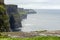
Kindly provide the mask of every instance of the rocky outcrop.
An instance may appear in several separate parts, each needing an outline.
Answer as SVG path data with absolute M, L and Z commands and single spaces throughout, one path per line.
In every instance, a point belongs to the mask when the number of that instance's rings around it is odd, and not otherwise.
M 21 29 L 17 29 L 23 26 L 21 24 L 20 14 L 19 14 L 17 9 L 18 9 L 17 5 L 12 5 L 14 4 L 10 5 L 12 4 L 8 5 L 6 5 L 7 12 L 9 16 L 10 20 L 10 26 L 12 30 L 13 31 L 17 32 L 15 31 L 21 31 Z

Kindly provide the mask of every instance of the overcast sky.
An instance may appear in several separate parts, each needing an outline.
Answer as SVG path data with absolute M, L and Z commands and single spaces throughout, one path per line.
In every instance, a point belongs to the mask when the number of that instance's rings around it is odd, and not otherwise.
M 5 0 L 5 4 L 17 4 L 19 8 L 20 7 L 22 8 L 26 8 L 39 9 L 60 9 L 60 0 Z

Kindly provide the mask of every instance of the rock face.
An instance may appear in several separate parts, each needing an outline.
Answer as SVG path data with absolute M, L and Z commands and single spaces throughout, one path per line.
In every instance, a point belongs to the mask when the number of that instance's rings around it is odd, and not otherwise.
M 22 20 L 27 18 L 27 12 L 24 12 L 26 11 L 22 8 L 18 8 L 18 11 L 20 15 L 21 20 L 22 22 Z
M 9 16 L 10 20 L 10 26 L 13 32 L 14 31 L 20 31 L 22 29 L 17 29 L 21 27 L 22 27 L 21 22 L 20 16 L 17 9 L 18 9 L 17 6 L 18 5 L 6 5 L 7 12 Z

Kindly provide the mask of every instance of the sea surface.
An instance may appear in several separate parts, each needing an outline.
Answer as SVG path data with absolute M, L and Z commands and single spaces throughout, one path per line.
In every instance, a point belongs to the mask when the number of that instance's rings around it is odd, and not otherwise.
M 34 10 L 38 13 L 34 14 L 33 13 L 31 14 L 27 14 L 27 19 L 24 19 L 22 22 L 22 27 L 23 25 L 22 30 L 22 31 L 27 32 L 33 31 L 44 30 L 60 30 L 60 9 L 36 9 Z

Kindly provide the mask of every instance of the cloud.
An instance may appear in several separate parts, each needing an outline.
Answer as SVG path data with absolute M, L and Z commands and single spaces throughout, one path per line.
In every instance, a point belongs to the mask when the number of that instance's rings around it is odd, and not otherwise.
M 33 9 L 31 8 L 36 9 L 42 9 L 40 8 L 47 9 L 45 8 L 49 9 L 51 8 L 52 9 L 60 9 L 60 0 L 17 0 L 19 1 L 15 0 L 5 0 L 5 4 L 17 4 L 19 8 L 20 7 L 23 8 L 27 8 L 31 9 L 29 8 Z
M 51 4 L 53 5 L 49 4 L 51 5 L 47 4 L 27 4 L 25 5 L 26 4 L 20 6 L 20 7 L 28 9 L 28 8 L 31 9 L 60 9 L 60 5 L 55 5 Z

